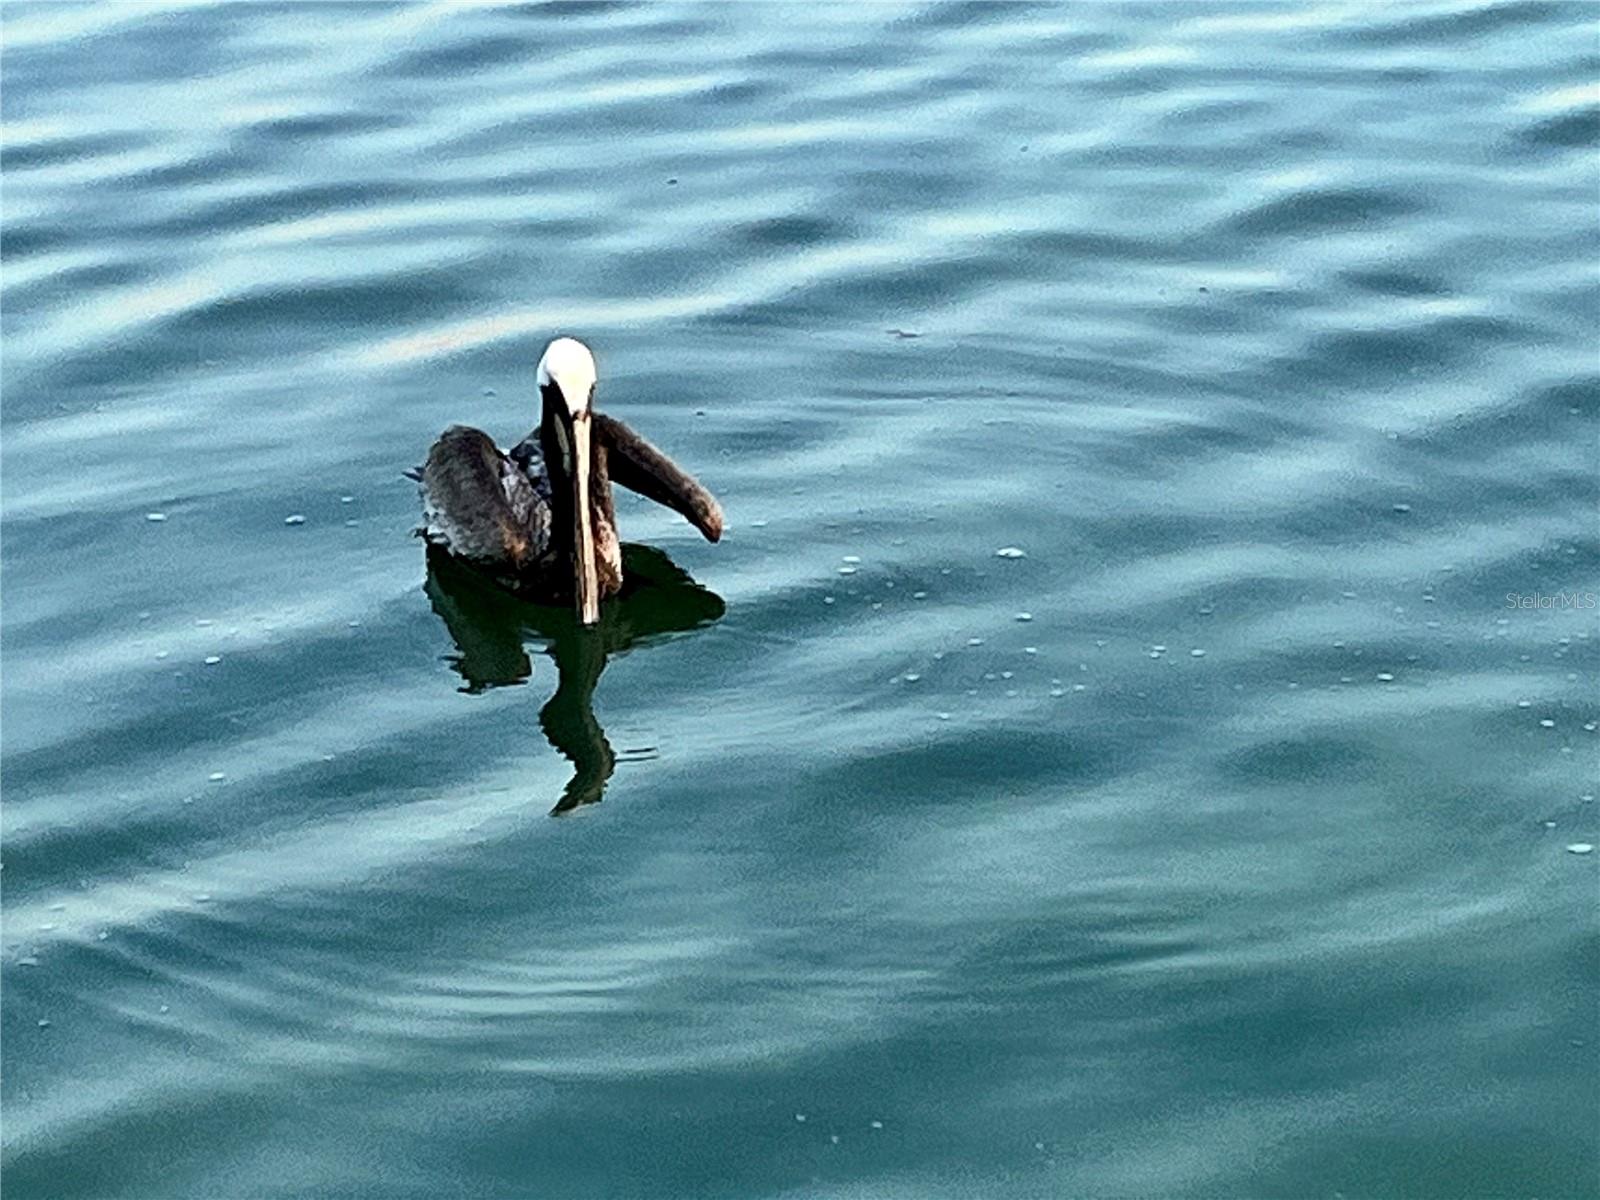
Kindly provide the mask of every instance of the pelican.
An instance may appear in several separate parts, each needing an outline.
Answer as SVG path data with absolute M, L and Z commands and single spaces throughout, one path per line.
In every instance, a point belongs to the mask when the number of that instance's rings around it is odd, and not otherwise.
M 622 557 L 610 485 L 612 481 L 679 512 L 711 542 L 720 540 L 723 516 L 715 498 L 691 476 L 622 422 L 593 410 L 596 364 L 587 345 L 565 336 L 549 343 L 539 362 L 536 377 L 542 405 L 539 426 L 508 453 L 479 429 L 452 425 L 434 442 L 422 467 L 409 475 L 418 481 L 425 521 L 417 534 L 524 597 L 543 602 L 572 602 L 583 626 L 598 623 L 602 598 L 616 593 L 622 585 Z

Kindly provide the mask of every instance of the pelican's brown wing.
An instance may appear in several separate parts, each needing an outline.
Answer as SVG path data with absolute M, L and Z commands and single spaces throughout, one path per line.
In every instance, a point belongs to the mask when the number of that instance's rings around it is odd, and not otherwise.
M 717 542 L 722 534 L 723 515 L 716 499 L 699 482 L 623 422 L 604 414 L 594 413 L 599 439 L 608 451 L 607 464 L 610 480 L 678 512 L 688 520 L 711 542 Z
M 529 568 L 549 546 L 549 504 L 528 472 L 505 455 L 485 432 L 468 427 L 452 426 L 433 444 L 421 473 L 420 489 L 424 511 L 422 534 L 427 540 L 482 567 L 517 575 Z

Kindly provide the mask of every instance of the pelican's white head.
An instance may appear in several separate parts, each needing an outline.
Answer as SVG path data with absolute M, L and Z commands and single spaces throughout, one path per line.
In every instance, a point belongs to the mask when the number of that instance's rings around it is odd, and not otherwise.
M 596 380 L 596 367 L 592 353 L 581 341 L 561 336 L 548 344 L 538 364 L 537 379 L 541 391 L 552 383 L 558 388 L 571 416 L 575 418 L 588 412 Z

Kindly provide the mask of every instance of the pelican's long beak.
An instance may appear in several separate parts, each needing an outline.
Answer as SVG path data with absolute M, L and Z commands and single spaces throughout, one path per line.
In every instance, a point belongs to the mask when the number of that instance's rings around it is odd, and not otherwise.
M 586 626 L 598 623 L 600 611 L 600 589 L 596 557 L 596 541 L 591 503 L 592 461 L 591 442 L 592 422 L 588 410 L 571 417 L 571 429 L 574 454 L 571 475 L 574 492 L 574 533 L 575 597 L 580 622 Z
M 600 614 L 600 595 L 594 515 L 592 510 L 594 433 L 591 405 L 596 377 L 594 358 L 588 348 L 574 339 L 561 336 L 547 346 L 538 366 L 537 377 L 543 404 L 540 432 L 541 449 L 548 465 L 558 459 L 571 488 L 573 530 L 572 547 L 575 576 L 574 592 L 579 620 L 585 627 L 598 623 Z

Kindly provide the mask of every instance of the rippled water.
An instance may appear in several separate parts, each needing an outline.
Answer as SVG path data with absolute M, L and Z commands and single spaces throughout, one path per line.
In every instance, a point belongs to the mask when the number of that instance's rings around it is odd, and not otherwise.
M 1411 4 L 768 6 L 7 5 L 4 11 L 4 1177 L 7 1197 L 1600 1195 L 1596 1034 L 1596 665 L 1600 50 L 1591 6 L 1432 0 Z M 731 529 L 721 546 L 639 499 L 620 501 L 625 533 L 670 555 L 640 560 L 661 580 L 616 609 L 600 639 L 425 570 L 405 468 L 454 420 L 515 440 L 533 423 L 532 363 L 557 331 L 598 348 L 602 403 L 681 459 L 723 498 Z

